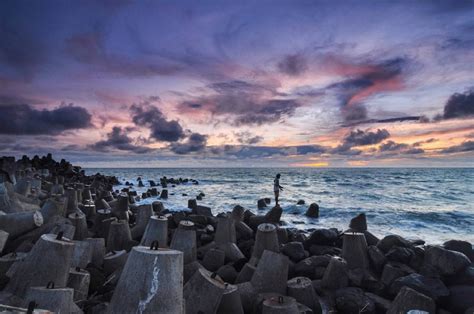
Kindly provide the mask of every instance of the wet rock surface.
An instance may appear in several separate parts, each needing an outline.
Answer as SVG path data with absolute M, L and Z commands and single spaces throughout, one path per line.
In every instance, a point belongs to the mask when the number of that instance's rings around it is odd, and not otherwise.
M 130 183 L 123 190 L 113 190 L 119 183 L 117 178 L 97 174 L 86 176 L 84 170 L 64 160 L 58 162 L 48 156 L 16 159 L 0 157 L 0 253 L 0 305 L 26 308 L 33 301 L 45 310 L 75 313 L 227 313 L 330 313 L 406 313 L 411 310 L 421 310 L 431 313 L 464 313 L 474 307 L 474 273 L 472 244 L 458 239 L 445 242 L 442 246 L 428 246 L 421 240 L 408 240 L 398 235 L 388 235 L 379 239 L 370 232 L 370 222 L 362 212 L 347 222 L 348 230 L 344 232 L 328 226 L 309 231 L 287 228 L 281 218 L 282 210 L 279 206 L 269 207 L 270 199 L 263 198 L 257 201 L 258 206 L 270 208 L 265 215 L 237 206 L 223 210 L 216 216 L 211 208 L 197 203 L 207 196 L 201 192 L 185 204 L 190 211 L 170 212 L 158 199 L 148 205 L 136 205 L 143 198 L 155 197 L 172 200 L 179 184 L 200 184 L 196 179 L 164 178 L 146 181 L 139 178 L 138 185 L 149 189 L 140 196 Z M 304 215 L 315 218 L 320 216 L 319 205 L 311 203 Z M 300 199 L 298 207 L 306 203 Z

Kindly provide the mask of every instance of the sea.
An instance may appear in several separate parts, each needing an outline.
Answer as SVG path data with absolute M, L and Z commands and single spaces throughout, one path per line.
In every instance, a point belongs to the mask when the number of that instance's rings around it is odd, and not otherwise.
M 206 195 L 197 203 L 209 206 L 215 214 L 231 210 L 236 205 L 240 205 L 258 214 L 263 214 L 273 206 L 273 181 L 276 174 L 281 173 L 280 183 L 284 188 L 280 195 L 280 203 L 283 209 L 282 219 L 286 227 L 308 230 L 316 228 L 337 228 L 341 230 L 347 229 L 351 218 L 360 213 L 366 214 L 369 231 L 380 237 L 390 234 L 398 234 L 410 239 L 423 239 L 429 244 L 439 244 L 451 239 L 466 240 L 474 244 L 474 168 L 280 168 L 154 168 L 150 169 L 136 168 L 91 168 L 86 170 L 87 175 L 97 173 L 116 176 L 121 184 L 114 189 L 122 189 L 127 181 L 134 184 L 134 189 L 140 194 L 149 188 L 148 179 L 159 183 L 160 177 L 197 179 L 200 184 L 196 185 L 190 183 L 168 187 L 169 195 L 168 200 L 161 200 L 166 208 L 172 211 L 187 211 L 187 201 L 202 192 Z M 310 203 L 316 202 L 320 209 L 320 218 L 308 218 L 304 214 Z M 257 209 L 258 198 L 272 197 L 272 203 L 265 209 Z M 146 204 L 154 201 L 158 198 L 146 198 L 137 203 Z M 137 180 L 140 176 L 146 186 L 139 189 Z M 305 205 L 297 205 L 298 200 L 305 200 Z

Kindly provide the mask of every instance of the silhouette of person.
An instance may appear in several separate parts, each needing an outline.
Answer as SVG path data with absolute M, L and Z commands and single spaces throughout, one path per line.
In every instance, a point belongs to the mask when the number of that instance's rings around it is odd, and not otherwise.
M 277 207 L 279 204 L 279 196 L 280 190 L 283 190 L 283 187 L 280 185 L 279 180 L 281 176 L 278 172 L 274 180 L 274 188 L 275 202 Z

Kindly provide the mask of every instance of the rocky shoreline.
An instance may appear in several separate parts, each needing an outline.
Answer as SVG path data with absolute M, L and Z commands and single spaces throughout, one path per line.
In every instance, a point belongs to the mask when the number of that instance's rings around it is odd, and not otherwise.
M 451 240 L 440 246 L 426 245 L 423 240 L 411 241 L 396 235 L 388 235 L 379 239 L 369 231 L 365 215 L 361 214 L 348 221 L 348 230 L 316 229 L 310 232 L 282 226 L 280 207 L 273 207 L 263 216 L 239 206 L 214 216 L 211 209 L 198 203 L 206 196 L 201 193 L 188 201 L 189 212 L 171 212 L 158 200 L 148 205 L 136 205 L 140 198 L 172 198 L 172 188 L 180 184 L 200 184 L 195 178 L 161 178 L 155 182 L 138 180 L 141 187 L 149 187 L 147 192 L 138 195 L 131 185 L 118 192 L 112 188 L 119 183 L 117 178 L 98 174 L 86 176 L 84 170 L 64 160 L 57 162 L 48 156 L 17 159 L 10 157 L 0 157 L 0 309 L 6 313 L 51 311 L 65 313 L 403 313 L 415 310 L 430 313 L 474 313 L 474 252 L 470 243 L 460 240 Z M 306 215 L 316 218 L 320 208 L 314 203 L 309 205 Z M 270 199 L 256 200 L 259 208 L 269 206 Z

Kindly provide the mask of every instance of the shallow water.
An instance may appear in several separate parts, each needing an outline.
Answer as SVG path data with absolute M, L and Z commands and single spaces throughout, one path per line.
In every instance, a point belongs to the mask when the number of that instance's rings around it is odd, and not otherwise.
M 200 185 L 191 184 L 168 187 L 170 198 L 163 202 L 166 208 L 173 210 L 187 210 L 187 200 L 202 191 L 206 195 L 200 203 L 211 207 L 215 213 L 231 210 L 235 205 L 239 204 L 255 212 L 263 213 L 267 210 L 258 210 L 256 205 L 259 198 L 273 197 L 273 179 L 276 173 L 282 173 L 280 184 L 286 188 L 280 196 L 284 214 L 282 219 L 292 226 L 304 229 L 323 227 L 335 227 L 341 229 L 346 229 L 351 218 L 361 212 L 366 213 L 370 231 L 379 236 L 391 233 L 399 234 L 409 238 L 421 238 L 430 243 L 440 243 L 450 239 L 461 239 L 474 243 L 474 168 L 425 169 L 371 168 L 336 168 L 330 169 L 286 168 L 282 169 L 268 168 L 239 168 L 215 169 L 202 168 L 106 169 L 86 169 L 87 174 L 93 174 L 97 172 L 108 175 L 115 175 L 123 183 L 129 181 L 137 185 L 136 177 L 141 176 L 147 187 L 149 179 L 159 183 L 159 177 L 190 178 L 197 179 Z M 320 207 L 320 218 L 316 219 L 307 218 L 303 214 L 311 202 L 317 202 Z M 307 205 L 295 205 L 299 199 L 304 199 Z M 153 197 L 140 202 L 145 203 L 153 202 Z M 139 194 L 147 189 L 135 187 Z M 182 196 L 183 192 L 190 196 Z

